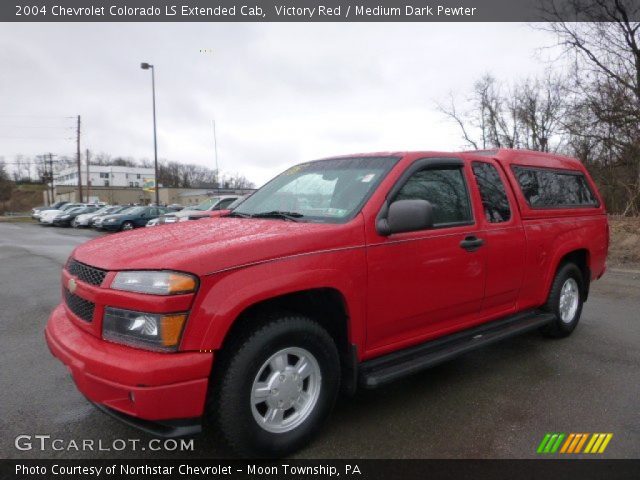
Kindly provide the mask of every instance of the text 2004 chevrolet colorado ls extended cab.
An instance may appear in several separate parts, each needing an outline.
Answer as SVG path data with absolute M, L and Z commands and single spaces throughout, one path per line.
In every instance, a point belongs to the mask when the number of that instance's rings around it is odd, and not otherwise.
M 548 337 L 568 336 L 577 325 L 592 280 L 603 276 L 608 245 L 608 225 L 602 201 L 585 168 L 575 159 L 536 152 L 500 150 L 459 153 L 420 152 L 355 155 L 298 164 L 276 177 L 226 217 L 120 234 L 93 240 L 76 248 L 62 272 L 62 303 L 52 312 L 45 336 L 52 352 L 69 368 L 80 391 L 100 408 L 128 422 L 162 435 L 188 435 L 199 430 L 202 419 L 209 419 L 233 448 L 244 455 L 284 455 L 308 442 L 329 415 L 340 389 L 351 393 L 357 386 L 374 387 L 495 341 L 536 328 Z

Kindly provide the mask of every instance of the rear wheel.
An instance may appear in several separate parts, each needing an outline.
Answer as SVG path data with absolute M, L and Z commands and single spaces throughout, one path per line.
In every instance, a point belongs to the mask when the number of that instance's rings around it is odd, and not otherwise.
M 129 221 L 125 221 L 122 225 L 121 230 L 123 231 L 135 229 L 133 223 Z
M 273 457 L 286 455 L 304 446 L 320 428 L 332 409 L 339 389 L 340 368 L 337 348 L 330 335 L 316 322 L 304 316 L 280 314 L 235 339 L 221 352 L 219 364 L 213 375 L 207 414 L 235 452 L 243 456 Z
M 574 263 L 567 263 L 559 268 L 551 288 L 547 302 L 544 308 L 545 310 L 554 314 L 556 318 L 549 324 L 543 327 L 541 331 L 545 336 L 557 338 L 565 337 L 571 334 L 576 327 L 579 321 L 582 309 L 584 298 L 584 282 L 581 270 Z

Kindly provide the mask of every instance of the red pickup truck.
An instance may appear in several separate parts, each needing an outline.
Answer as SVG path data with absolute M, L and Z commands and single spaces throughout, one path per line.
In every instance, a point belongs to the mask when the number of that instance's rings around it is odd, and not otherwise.
M 79 390 L 100 409 L 135 426 L 166 437 L 197 433 L 205 421 L 223 433 L 220 440 L 243 455 L 284 456 L 308 442 L 326 420 L 340 391 L 351 393 L 358 387 L 376 387 L 493 342 L 534 329 L 549 337 L 567 337 L 576 327 L 592 281 L 603 275 L 608 247 L 608 225 L 602 200 L 589 174 L 577 159 L 530 151 L 500 150 L 457 153 L 427 152 L 379 153 L 332 158 L 296 165 L 275 178 L 225 217 L 128 232 L 92 240 L 76 248 L 62 271 L 62 303 L 53 311 L 46 328 L 46 340 L 53 354 L 68 367 Z

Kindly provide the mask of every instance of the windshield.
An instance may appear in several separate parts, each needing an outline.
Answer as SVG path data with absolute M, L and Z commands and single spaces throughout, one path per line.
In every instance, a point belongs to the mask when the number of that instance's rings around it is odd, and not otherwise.
M 253 216 L 272 212 L 281 212 L 294 215 L 301 221 L 328 222 L 336 223 L 348 220 L 358 212 L 370 194 L 396 162 L 399 157 L 352 157 L 315 161 L 294 166 L 272 180 L 246 200 L 234 210 L 232 214 Z
M 192 208 L 192 210 L 203 211 L 209 210 L 210 208 L 219 202 L 220 198 L 221 197 L 212 197 L 198 205 L 197 206 Z

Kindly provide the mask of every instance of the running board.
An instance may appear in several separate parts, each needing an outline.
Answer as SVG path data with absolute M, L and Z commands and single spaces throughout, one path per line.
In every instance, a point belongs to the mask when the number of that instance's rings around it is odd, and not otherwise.
M 450 335 L 361 363 L 359 376 L 360 384 L 366 388 L 375 388 L 404 376 L 409 375 L 441 363 L 478 348 L 495 343 L 501 340 L 533 330 L 545 325 L 554 320 L 554 314 L 531 310 Z

